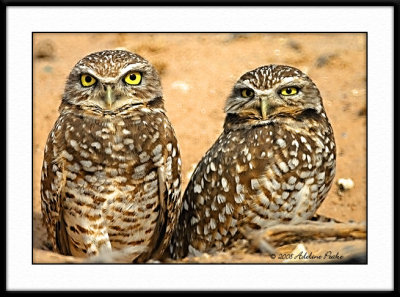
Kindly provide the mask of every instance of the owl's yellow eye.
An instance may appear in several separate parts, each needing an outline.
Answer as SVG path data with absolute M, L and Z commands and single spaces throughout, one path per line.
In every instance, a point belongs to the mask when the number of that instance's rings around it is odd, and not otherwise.
M 250 89 L 245 88 L 247 89 L 242 89 L 241 92 L 241 96 L 245 98 L 249 98 L 254 96 L 254 91 L 253 91 Z
M 82 74 L 81 77 L 81 84 L 86 87 L 92 86 L 94 83 L 95 85 L 96 79 L 90 75 L 86 74 Z
M 140 72 L 129 72 L 125 77 L 125 82 L 130 85 L 136 85 L 140 84 L 142 77 L 142 76 Z
M 287 88 L 283 88 L 280 92 L 281 95 L 286 96 L 294 95 L 298 93 L 298 88 L 294 87 L 285 87 Z

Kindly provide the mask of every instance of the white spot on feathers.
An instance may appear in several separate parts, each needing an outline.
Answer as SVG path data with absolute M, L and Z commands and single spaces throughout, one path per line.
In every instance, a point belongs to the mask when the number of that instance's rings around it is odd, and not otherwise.
M 195 183 L 194 190 L 193 188 L 194 193 L 201 193 L 202 189 L 200 185 L 196 184 Z

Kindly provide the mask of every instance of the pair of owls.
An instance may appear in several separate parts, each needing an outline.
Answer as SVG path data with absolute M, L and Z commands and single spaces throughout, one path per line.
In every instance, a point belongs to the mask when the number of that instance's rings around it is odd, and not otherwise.
M 197 166 L 183 195 L 181 195 L 181 160 L 176 136 L 165 112 L 159 76 L 153 66 L 139 55 L 120 50 L 107 50 L 88 55 L 78 62 L 69 75 L 60 107 L 60 115 L 50 133 L 45 147 L 41 181 L 41 205 L 44 222 L 53 250 L 63 254 L 85 257 L 123 251 L 126 262 L 142 262 L 163 257 L 166 253 L 175 258 L 182 258 L 195 251 L 204 252 L 223 249 L 244 235 L 241 230 L 255 230 L 279 223 L 295 224 L 310 218 L 328 194 L 335 172 L 335 144 L 332 129 L 325 112 L 319 91 L 311 79 L 299 70 L 289 66 L 277 65 L 263 66 L 242 75 L 234 86 L 225 106 L 226 117 L 222 133 Z

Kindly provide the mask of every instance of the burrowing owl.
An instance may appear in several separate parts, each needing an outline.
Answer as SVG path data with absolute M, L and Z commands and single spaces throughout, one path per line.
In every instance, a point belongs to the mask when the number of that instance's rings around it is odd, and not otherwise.
M 226 117 L 222 134 L 204 156 L 195 170 L 183 196 L 183 208 L 176 231 L 171 242 L 170 251 L 173 257 L 182 257 L 192 250 L 202 252 L 224 249 L 234 240 L 243 236 L 239 230 L 254 230 L 285 222 L 294 224 L 310 218 L 325 198 L 331 186 L 335 172 L 335 143 L 332 129 L 325 112 L 319 90 L 309 77 L 296 68 L 279 65 L 267 65 L 246 73 L 237 81 L 225 105 Z
M 60 115 L 49 135 L 45 149 L 41 181 L 41 190 L 42 212 L 50 241 L 55 251 L 76 256 L 102 255 L 114 251 L 124 251 L 127 256 L 126 261 L 145 261 L 146 259 L 159 257 L 167 247 L 181 207 L 180 186 L 181 159 L 174 131 L 165 113 L 160 80 L 155 68 L 147 61 L 138 55 L 123 50 L 107 50 L 88 55 L 78 62 L 72 70 L 68 78 L 59 111 Z

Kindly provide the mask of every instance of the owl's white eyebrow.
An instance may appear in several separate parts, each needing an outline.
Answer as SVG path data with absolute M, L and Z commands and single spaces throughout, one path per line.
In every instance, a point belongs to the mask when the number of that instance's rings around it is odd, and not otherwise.
M 299 82 L 299 79 L 296 77 L 286 77 L 281 79 L 281 84 L 286 84 Z
M 254 84 L 253 86 L 248 79 L 245 80 L 237 84 L 238 87 L 240 88 L 247 87 L 252 89 L 254 88 Z
M 132 70 L 139 70 L 139 71 L 144 68 L 144 67 L 148 65 L 145 63 L 137 63 L 133 64 L 130 64 L 120 70 L 120 74 L 124 74 Z
M 292 87 L 296 87 L 301 89 L 302 88 L 306 85 L 306 82 L 295 78 L 293 80 L 285 81 L 284 80 L 280 82 L 279 87 L 279 88 Z
M 132 64 L 128 65 L 120 70 L 119 74 L 114 80 L 115 82 L 119 80 L 122 77 L 131 71 L 134 70 L 141 72 L 143 72 L 143 69 L 149 64 L 141 63 L 134 63 L 136 64 Z
M 104 77 L 101 76 L 90 68 L 83 66 L 84 67 L 80 67 L 80 72 L 81 74 L 85 73 L 89 74 L 97 79 L 101 80 L 102 82 L 109 83 L 114 83 L 120 78 L 116 78 Z

